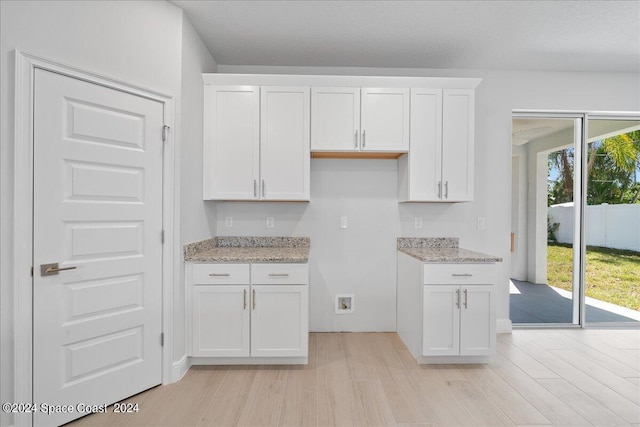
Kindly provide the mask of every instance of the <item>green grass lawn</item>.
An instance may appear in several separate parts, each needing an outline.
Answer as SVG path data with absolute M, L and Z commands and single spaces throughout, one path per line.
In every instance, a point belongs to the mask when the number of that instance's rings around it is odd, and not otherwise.
M 640 311 L 640 252 L 599 247 L 587 246 L 586 279 L 587 284 L 586 295 L 590 297 L 632 309 Z M 572 283 L 572 246 L 565 244 L 549 243 L 547 260 L 548 266 L 548 285 L 571 291 Z

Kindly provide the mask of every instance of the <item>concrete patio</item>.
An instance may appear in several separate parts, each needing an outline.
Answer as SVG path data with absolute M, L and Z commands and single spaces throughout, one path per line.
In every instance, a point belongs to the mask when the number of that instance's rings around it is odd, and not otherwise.
M 511 279 L 510 292 L 510 317 L 513 324 L 572 324 L 572 302 L 570 293 L 561 289 L 546 285 L 515 280 Z M 587 297 L 586 302 L 586 323 L 640 323 L 640 312 Z

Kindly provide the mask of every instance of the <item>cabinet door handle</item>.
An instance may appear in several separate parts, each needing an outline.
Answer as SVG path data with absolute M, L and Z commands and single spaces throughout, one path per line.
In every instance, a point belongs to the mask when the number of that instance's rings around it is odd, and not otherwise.
M 448 198 L 448 181 L 445 181 L 445 198 Z
M 253 310 L 255 310 L 256 304 L 256 294 L 255 289 L 253 289 L 252 294 L 252 306 Z
M 263 178 L 262 183 L 262 197 L 266 197 L 266 190 L 265 181 Z
M 247 293 L 246 289 L 243 289 L 243 310 L 246 310 L 246 293 Z
M 438 181 L 438 193 L 437 197 L 440 198 L 442 197 L 442 181 Z
M 354 135 L 354 141 L 355 139 L 354 144 L 355 144 L 354 147 L 355 148 L 357 149 L 358 147 L 358 130 L 355 130 Z
M 269 277 L 287 277 L 290 275 L 287 273 L 271 273 L 270 272 Z
M 254 178 L 253 183 L 253 190 L 254 198 L 255 198 L 259 197 L 257 195 L 257 182 Z
M 464 308 L 467 309 L 468 307 L 468 290 L 466 289 L 464 289 Z
M 228 273 L 212 273 L 208 275 L 212 277 L 228 277 L 231 275 Z
M 460 306 L 460 291 L 458 288 L 456 291 L 456 306 L 459 310 Z
M 462 274 L 455 274 L 455 273 L 451 275 L 454 277 L 471 277 L 474 275 L 470 274 L 466 274 L 468 273 Z
M 366 143 L 366 130 L 363 130 L 362 133 L 362 148 L 364 148 Z

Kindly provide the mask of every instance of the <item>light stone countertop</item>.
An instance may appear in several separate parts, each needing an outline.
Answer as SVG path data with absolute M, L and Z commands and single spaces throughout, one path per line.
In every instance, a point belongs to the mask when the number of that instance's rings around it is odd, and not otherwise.
M 233 236 L 229 237 L 219 237 L 189 244 L 184 246 L 185 261 L 192 262 L 223 263 L 304 263 L 308 262 L 310 246 L 310 239 L 306 237 L 296 237 L 292 238 L 280 237 L 244 237 Z
M 458 238 L 398 238 L 398 250 L 426 263 L 489 263 L 502 262 L 503 258 L 465 249 L 458 247 Z

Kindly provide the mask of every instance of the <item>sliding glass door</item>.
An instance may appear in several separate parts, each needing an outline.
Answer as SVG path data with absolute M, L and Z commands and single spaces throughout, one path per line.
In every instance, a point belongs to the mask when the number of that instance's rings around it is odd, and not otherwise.
M 584 218 L 584 240 L 583 245 L 585 264 L 584 286 L 585 290 L 585 323 L 594 325 L 631 324 L 640 322 L 640 120 L 624 120 L 620 118 L 590 117 L 588 123 L 587 155 L 584 173 L 586 178 Z
M 578 117 L 514 117 L 512 137 L 513 168 L 512 210 L 513 242 L 510 309 L 512 323 L 532 325 L 579 325 L 579 246 L 574 245 L 575 237 L 579 230 L 575 225 L 578 213 L 580 193 L 580 175 L 576 175 L 576 164 L 580 164 L 582 119 Z
M 576 326 L 640 324 L 640 115 L 624 115 L 573 113 L 514 113 L 512 139 L 513 166 L 512 199 L 512 241 L 510 313 L 514 325 Z

